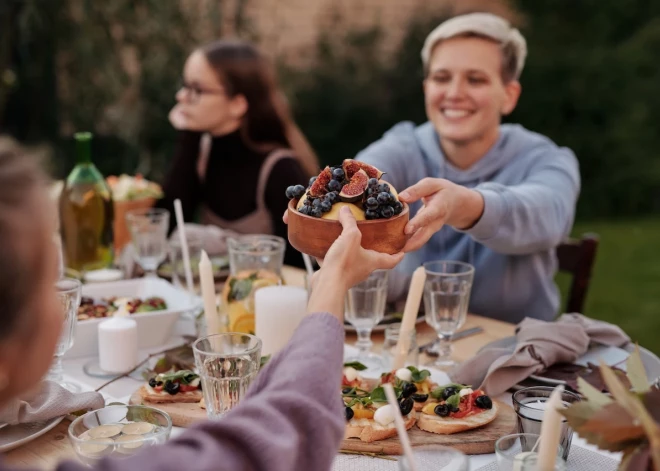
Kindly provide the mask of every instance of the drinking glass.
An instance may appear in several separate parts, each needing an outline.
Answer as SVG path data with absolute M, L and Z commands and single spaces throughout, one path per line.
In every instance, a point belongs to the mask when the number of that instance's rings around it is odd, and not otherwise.
M 518 431 L 524 433 L 540 434 L 545 405 L 554 389 L 553 387 L 542 387 L 541 386 L 521 389 L 515 392 L 512 397 L 513 405 L 517 415 Z M 567 420 L 562 418 L 560 441 L 563 448 L 563 458 L 567 460 L 569 453 L 572 440 L 573 430 L 568 424 Z M 580 396 L 574 393 L 565 390 L 562 394 L 562 401 L 565 406 L 580 401 Z
M 262 341 L 254 335 L 238 333 L 221 333 L 201 338 L 194 342 L 193 347 L 196 367 L 200 375 L 207 416 L 211 419 L 220 418 L 239 403 L 259 371 L 260 365 Z
M 384 366 L 382 358 L 371 352 L 372 345 L 371 336 L 372 329 L 383 319 L 385 311 L 387 292 L 388 270 L 376 270 L 364 281 L 348 290 L 345 303 L 345 319 L 353 325 L 357 332 L 358 339 L 356 345 L 359 351 L 356 357 L 348 359 L 346 361 L 357 361 L 367 366 L 367 372 L 381 372 Z
M 441 370 L 448 370 L 455 366 L 456 362 L 452 358 L 451 336 L 465 323 L 474 273 L 474 267 L 467 263 L 451 261 L 433 261 L 424 264 L 426 275 L 424 291 L 425 319 L 428 325 L 434 328 L 438 336 L 439 341 L 430 348 L 438 355 L 431 365 Z
M 540 435 L 529 433 L 519 433 L 502 436 L 495 443 L 495 451 L 499 471 L 520 471 L 524 458 L 532 454 L 536 455 L 538 450 Z M 557 453 L 557 462 L 562 461 L 563 447 L 558 444 Z
M 130 232 L 135 254 L 137 261 L 145 272 L 145 276 L 150 277 L 156 277 L 156 271 L 158 267 L 164 260 L 168 252 L 167 232 L 169 227 L 170 215 L 169 211 L 162 209 L 148 208 L 150 209 L 139 209 L 127 212 L 126 217 L 127 224 Z
M 424 445 L 420 446 L 416 446 L 412 448 L 417 471 L 468 471 L 468 460 L 466 455 L 460 451 L 446 446 L 438 445 Z M 398 471 L 411 471 L 412 468 L 408 464 L 406 456 L 403 455 L 398 458 Z
M 388 324 L 385 330 L 385 337 L 382 349 L 382 355 L 386 370 L 392 369 L 393 363 L 397 353 L 397 347 L 400 335 L 401 323 Z M 414 329 L 410 334 L 410 341 L 408 353 L 404 361 L 404 366 L 418 366 L 419 357 L 418 348 L 416 340 L 416 332 Z
M 183 257 L 183 252 L 180 240 L 178 238 L 169 242 L 169 257 L 172 280 L 174 285 L 187 291 L 187 282 L 185 272 L 185 267 Z M 200 238 L 188 235 L 187 240 L 188 250 L 193 286 L 193 294 L 199 295 L 201 292 L 199 288 L 199 263 L 201 258 L 202 242 Z
M 63 320 L 63 325 L 54 355 L 54 359 L 46 378 L 61 385 L 67 389 L 75 392 L 81 390 L 77 385 L 63 382 L 63 377 L 62 356 L 73 346 L 76 321 L 78 309 L 81 299 L 81 282 L 73 278 L 62 278 L 55 283 L 55 286 L 60 304 Z

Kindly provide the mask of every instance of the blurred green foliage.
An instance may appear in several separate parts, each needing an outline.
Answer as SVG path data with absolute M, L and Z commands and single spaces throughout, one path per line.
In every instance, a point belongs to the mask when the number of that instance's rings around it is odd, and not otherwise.
M 156 179 L 161 178 L 171 157 L 175 134 L 166 119 L 186 55 L 199 40 L 200 17 L 214 25 L 213 35 L 222 35 L 219 2 L 208 2 L 210 10 L 193 16 L 177 2 L 155 0 L 115 0 L 111 2 L 92 2 L 81 0 L 10 0 L 0 3 L 0 128 L 27 142 L 46 142 L 55 149 L 55 174 L 64 175 L 71 165 L 69 136 L 74 130 L 89 129 L 97 134 L 94 151 L 98 165 L 104 173 L 140 171 Z M 522 78 L 523 92 L 518 108 L 507 120 L 519 123 L 573 149 L 580 160 L 583 188 L 578 210 L 579 219 L 652 213 L 660 210 L 660 135 L 656 124 L 660 119 L 660 1 L 632 0 L 617 2 L 556 0 L 552 1 L 511 0 L 523 21 L 521 29 L 528 41 L 529 55 Z M 319 37 L 312 64 L 303 68 L 280 64 L 281 79 L 300 125 L 325 164 L 354 155 L 400 120 L 425 121 L 419 52 L 426 34 L 448 15 L 418 15 L 412 19 L 399 49 L 382 53 L 385 31 L 378 27 L 346 31 L 340 18 Z M 252 29 L 244 14 L 246 0 L 242 0 L 232 20 L 239 32 Z M 133 63 L 140 65 L 138 73 L 130 70 Z

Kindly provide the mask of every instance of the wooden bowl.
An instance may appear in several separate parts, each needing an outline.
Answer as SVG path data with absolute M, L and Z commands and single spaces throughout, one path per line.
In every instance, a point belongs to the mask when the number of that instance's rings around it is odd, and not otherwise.
M 324 258 L 329 248 L 342 232 L 342 224 L 337 220 L 323 219 L 305 215 L 296 210 L 297 200 L 290 200 L 288 207 L 288 238 L 292 246 L 301 252 L 317 258 Z M 403 203 L 403 210 L 400 214 L 388 219 L 358 221 L 357 225 L 362 235 L 361 244 L 363 248 L 391 254 L 400 252 L 409 237 L 404 234 L 404 229 L 409 220 L 409 209 L 407 204 Z

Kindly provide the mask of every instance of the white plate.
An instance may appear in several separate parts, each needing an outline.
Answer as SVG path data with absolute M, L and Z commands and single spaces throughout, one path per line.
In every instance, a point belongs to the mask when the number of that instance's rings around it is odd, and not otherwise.
M 62 421 L 65 417 L 60 417 L 41 422 L 8 426 L 3 427 L 0 431 L 0 452 L 6 452 L 18 447 L 39 437 L 51 430 Z
M 82 285 L 82 295 L 94 298 L 123 297 L 130 297 L 145 298 L 156 296 L 163 298 L 167 305 L 167 310 L 140 313 L 130 316 L 137 322 L 139 345 L 140 349 L 158 346 L 167 342 L 171 336 L 175 324 L 181 314 L 194 311 L 201 307 L 201 300 L 185 291 L 174 286 L 167 281 L 159 278 L 140 278 L 111 282 Z M 77 322 L 75 339 L 73 347 L 67 352 L 66 358 L 73 358 L 98 355 L 98 326 L 104 319 L 91 319 Z

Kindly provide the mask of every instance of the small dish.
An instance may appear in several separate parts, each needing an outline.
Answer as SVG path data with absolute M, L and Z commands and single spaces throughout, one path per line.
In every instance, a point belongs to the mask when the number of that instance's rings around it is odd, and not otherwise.
M 163 443 L 169 438 L 172 427 L 172 421 L 168 414 L 158 409 L 146 406 L 130 405 L 112 405 L 101 409 L 89 412 L 73 421 L 69 427 L 68 434 L 74 450 L 81 461 L 89 465 L 93 464 L 101 458 L 109 456 L 126 457 L 146 447 Z
M 317 258 L 324 258 L 329 248 L 342 232 L 342 225 L 338 220 L 317 218 L 303 214 L 296 210 L 297 200 L 291 199 L 288 206 L 288 239 L 292 246 L 301 252 Z M 402 212 L 392 218 L 384 219 L 357 221 L 357 225 L 362 235 L 361 244 L 363 248 L 391 254 L 400 252 L 404 246 L 408 238 L 403 231 L 409 220 L 409 206 L 404 203 Z

